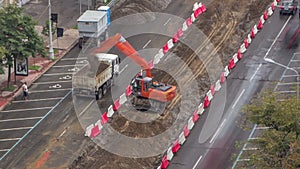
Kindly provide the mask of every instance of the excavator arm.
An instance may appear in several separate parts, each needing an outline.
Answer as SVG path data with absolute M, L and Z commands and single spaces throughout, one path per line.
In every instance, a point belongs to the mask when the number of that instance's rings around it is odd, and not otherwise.
M 108 52 L 111 48 L 115 46 L 124 54 L 132 60 L 138 65 L 142 67 L 143 68 L 141 69 L 146 71 L 146 76 L 148 77 L 152 77 L 151 70 L 151 69 L 146 60 L 139 55 L 138 53 L 129 43 L 121 34 L 117 33 L 117 34 L 113 36 L 102 42 L 100 47 L 93 48 L 91 51 L 91 54 L 101 53 Z

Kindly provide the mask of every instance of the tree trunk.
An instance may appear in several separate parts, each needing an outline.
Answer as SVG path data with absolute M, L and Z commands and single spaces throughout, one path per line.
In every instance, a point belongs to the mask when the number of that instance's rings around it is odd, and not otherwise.
M 8 73 L 7 84 L 7 88 L 9 88 L 11 77 L 11 66 L 9 63 L 8 68 Z

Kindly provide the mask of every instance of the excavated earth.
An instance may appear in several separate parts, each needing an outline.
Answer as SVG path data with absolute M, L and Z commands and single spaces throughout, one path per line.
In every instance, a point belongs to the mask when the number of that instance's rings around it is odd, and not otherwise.
M 223 0 L 215 0 L 207 6 L 208 10 L 194 23 L 207 37 L 208 41 L 204 41 L 195 52 L 182 43 L 177 43 L 171 51 L 181 58 L 191 71 L 194 76 L 182 76 L 181 80 L 187 83 L 195 80 L 198 85 L 198 93 L 202 96 L 207 92 L 211 84 L 217 77 L 209 77 L 205 67 L 217 56 L 218 56 L 223 67 L 214 67 L 210 68 L 218 75 L 239 47 L 251 28 L 257 23 L 259 18 L 271 1 L 251 0 L 226 0 L 225 4 Z M 153 168 L 161 157 L 161 155 L 147 158 L 126 158 L 111 153 L 105 150 L 91 142 L 87 148 L 78 159 L 74 161 L 70 168 L 111 169 L 119 169 L 129 168 L 127 169 Z M 117 131 L 124 135 L 136 138 L 141 138 L 154 136 L 163 132 L 173 124 L 179 109 L 178 103 L 181 101 L 180 93 L 183 91 L 178 91 L 178 95 L 166 108 L 162 115 L 155 120 L 149 123 L 137 123 L 128 120 L 120 114 L 115 115 L 110 124 Z M 126 15 L 141 12 L 156 12 L 163 11 L 171 3 L 171 0 L 150 1 L 130 0 L 121 0 L 112 10 L 112 18 L 114 19 Z M 154 70 L 154 75 L 160 80 L 167 83 L 175 85 L 179 81 L 175 81 L 170 75 Z M 183 74 L 187 67 L 182 66 L 173 71 L 176 74 Z M 194 53 L 209 53 L 202 60 Z M 211 51 L 205 51 L 210 42 L 215 48 Z M 123 111 L 133 111 L 129 109 Z M 190 37 L 187 34 L 186 38 Z

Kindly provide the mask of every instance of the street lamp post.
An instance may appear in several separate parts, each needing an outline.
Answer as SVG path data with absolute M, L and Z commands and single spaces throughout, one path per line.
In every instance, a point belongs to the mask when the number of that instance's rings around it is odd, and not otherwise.
M 299 84 L 300 86 L 299 81 L 299 77 L 300 79 L 298 71 L 294 69 L 284 65 L 276 62 L 273 60 L 269 58 L 264 58 L 265 61 L 270 63 L 275 64 L 277 65 L 293 71 L 297 74 L 296 80 L 297 82 L 296 86 L 297 84 L 297 92 L 296 90 L 297 96 L 297 104 L 299 101 Z
M 51 13 L 51 3 L 50 1 L 52 0 L 48 0 L 49 16 L 49 59 L 53 60 L 54 58 L 54 54 L 52 42 L 52 28 Z

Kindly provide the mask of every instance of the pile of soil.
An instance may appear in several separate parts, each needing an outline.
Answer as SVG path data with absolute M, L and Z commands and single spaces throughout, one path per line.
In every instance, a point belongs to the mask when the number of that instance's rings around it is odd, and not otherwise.
M 216 53 L 208 55 L 204 61 L 197 58 L 193 51 L 183 44 L 179 43 L 172 49 L 174 53 L 181 58 L 193 73 L 194 77 L 185 77 L 181 80 L 187 82 L 196 80 L 199 86 L 199 93 L 202 95 L 207 92 L 212 82 L 208 76 L 205 67 L 217 53 L 220 57 L 223 65 L 226 65 L 231 57 L 238 49 L 244 39 L 249 32 L 253 25 L 257 23 L 259 18 L 271 1 L 251 0 L 253 1 L 243 0 L 238 1 L 234 0 L 227 0 L 225 4 L 223 0 L 215 0 L 207 6 L 208 10 L 194 23 L 209 39 L 215 48 Z M 162 155 L 148 158 L 138 159 L 127 158 L 118 156 L 104 150 L 100 147 L 91 142 L 87 149 L 78 159 L 74 161 L 70 168 L 101 168 L 105 169 L 128 168 L 153 168 Z M 174 122 L 178 108 L 178 104 L 180 101 L 180 90 L 178 97 L 168 105 L 166 110 L 161 117 L 150 123 L 141 124 L 130 121 L 120 115 L 114 115 L 114 119 L 110 123 L 113 128 L 123 134 L 128 136 L 141 138 L 156 135 L 166 130 Z M 126 0 L 121 0 L 119 4 L 112 11 L 119 11 L 112 14 L 113 19 L 126 15 L 139 12 L 150 12 L 163 11 L 172 0 L 154 1 Z M 175 81 L 170 76 L 157 73 L 158 80 L 163 79 L 170 84 L 175 84 Z M 178 75 L 183 72 L 185 68 L 180 66 L 176 71 Z M 203 49 L 199 50 L 205 50 L 206 43 L 203 41 Z

